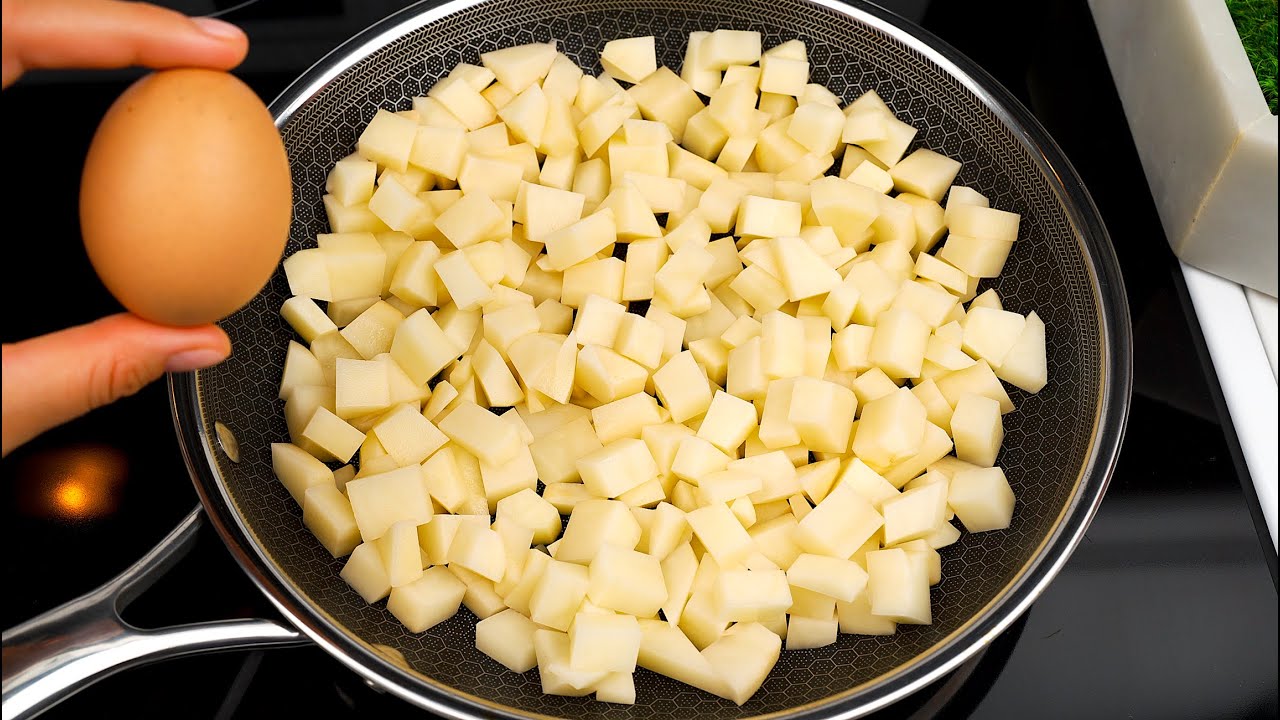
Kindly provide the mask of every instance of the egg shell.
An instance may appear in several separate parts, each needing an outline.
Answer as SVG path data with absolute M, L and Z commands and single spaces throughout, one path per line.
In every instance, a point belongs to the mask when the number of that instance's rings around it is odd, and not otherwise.
M 131 313 L 167 325 L 190 326 L 219 320 L 245 305 L 261 290 L 276 269 L 287 240 L 292 208 L 292 190 L 288 158 L 270 113 L 254 91 L 229 73 L 200 69 L 177 69 L 151 73 L 133 84 L 113 104 L 98 127 L 85 162 L 80 195 L 81 230 L 89 258 L 106 287 Z

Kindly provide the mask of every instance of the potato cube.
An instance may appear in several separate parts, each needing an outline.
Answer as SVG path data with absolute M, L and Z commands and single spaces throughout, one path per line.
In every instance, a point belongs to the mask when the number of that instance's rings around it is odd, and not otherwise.
M 532 543 L 544 544 L 554 541 L 560 534 L 562 524 L 557 510 L 534 490 L 526 488 L 497 502 L 497 517 L 499 522 L 511 522 L 533 530 Z
M 364 434 L 324 407 L 316 408 L 315 413 L 302 432 L 302 438 L 322 452 L 325 460 L 334 460 L 345 463 L 350 460 L 365 439 Z
M 840 459 L 833 457 L 796 468 L 796 478 L 804 493 L 812 503 L 817 503 L 826 497 L 841 471 Z
M 644 442 L 638 439 L 622 438 L 578 459 L 577 466 L 584 483 L 593 494 L 605 498 L 613 498 L 655 477 L 657 473 L 657 467 Z
M 696 484 L 699 478 L 707 474 L 725 469 L 730 460 L 729 456 L 719 450 L 708 441 L 694 436 L 687 436 L 681 439 L 676 453 L 671 463 L 671 471 L 675 476 Z
M 348 419 L 383 410 L 390 405 L 390 395 L 387 365 L 381 362 L 338 358 L 335 363 L 336 380 L 335 401 L 335 411 L 339 418 Z
M 428 522 L 432 516 L 431 504 L 424 485 L 421 467 L 416 464 L 395 470 L 359 478 L 347 483 L 346 492 L 363 539 L 367 542 L 379 538 L 396 522 L 408 520 L 420 524 Z
M 735 452 L 757 426 L 757 418 L 755 408 L 751 403 L 721 391 L 716 392 L 706 412 L 706 416 L 698 430 L 698 436 L 714 445 L 723 452 L 730 454 Z
M 530 619 L 541 626 L 563 631 L 568 631 L 584 600 L 589 586 L 588 567 L 553 559 L 546 566 L 530 599 Z
M 392 590 L 388 576 L 379 553 L 372 542 L 366 542 L 354 548 L 340 573 L 340 577 L 360 595 L 366 602 L 371 604 L 386 597 Z
M 927 569 L 924 565 L 913 562 L 906 551 L 898 548 L 868 552 L 866 558 L 868 577 L 867 590 L 872 614 L 890 619 L 901 624 L 931 624 L 931 616 Z
M 420 633 L 452 617 L 460 608 L 466 589 L 465 585 L 445 567 L 433 567 L 423 572 L 422 577 L 412 583 L 392 589 L 387 608 L 411 633 Z
M 779 658 L 782 642 L 778 635 L 758 623 L 744 623 L 734 627 L 734 632 L 724 636 L 703 650 L 702 655 L 711 665 L 714 673 L 724 684 L 723 690 L 716 693 L 740 705 L 746 702 L 759 688 Z
M 453 441 L 484 462 L 494 466 L 501 465 L 514 458 L 523 444 L 516 429 L 510 424 L 490 412 L 471 403 L 462 403 L 440 422 L 439 429 Z
M 1002 469 L 996 467 L 959 471 L 952 477 L 947 502 L 956 515 L 970 532 L 982 532 L 1007 528 L 1011 523 L 1015 497 Z
M 1009 242 L 963 235 L 952 231 L 936 256 L 963 271 L 968 275 L 977 278 L 995 277 L 999 275 L 1012 248 L 1013 243 Z
M 919 378 L 931 327 L 914 312 L 902 307 L 891 307 L 879 316 L 868 350 L 869 360 L 892 378 Z
M 457 565 L 492 581 L 501 580 L 506 568 L 505 555 L 502 538 L 498 533 L 488 527 L 475 523 L 466 523 L 459 526 L 455 535 L 449 546 L 448 561 L 451 566 Z
M 947 509 L 947 484 L 939 482 L 917 487 L 884 501 L 882 507 L 884 519 L 884 544 L 895 545 L 929 535 L 944 523 Z
M 639 83 L 657 69 L 654 36 L 644 36 L 612 40 L 606 43 L 600 55 L 600 60 L 604 70 L 617 79 L 632 83 Z
M 596 345 L 587 345 L 578 352 L 576 361 L 575 380 L 577 386 L 602 403 L 610 402 L 643 391 L 649 373 L 644 367 L 630 360 L 609 348 Z
M 652 396 L 644 393 L 638 393 L 592 409 L 591 416 L 596 434 L 602 443 L 608 444 L 623 438 L 641 438 L 643 427 L 663 423 L 659 406 Z
M 538 626 L 532 621 L 515 610 L 507 609 L 482 620 L 476 624 L 476 648 L 486 655 L 514 672 L 522 673 L 534 668 L 537 664 L 534 650 L 533 639 Z
M 280 311 L 282 316 L 302 338 L 304 342 L 311 343 L 318 337 L 328 332 L 338 330 L 331 319 L 309 297 L 296 296 L 290 298 L 283 303 Z
M 1014 343 L 1003 357 L 995 372 L 998 377 L 1030 393 L 1037 393 L 1047 384 L 1046 331 L 1044 321 L 1033 311 L 1027 315 L 1023 328 Z
M 733 566 L 743 561 L 755 548 L 751 537 L 726 505 L 718 504 L 703 507 L 688 513 L 686 518 L 696 538 L 720 566 Z
M 799 96 L 808 82 L 810 68 L 807 60 L 790 58 L 765 53 L 760 59 L 760 68 L 761 72 L 759 86 L 762 93 L 773 93 L 792 96 Z
M 632 550 L 640 540 L 641 530 L 637 521 L 625 504 L 614 500 L 595 499 L 577 503 L 566 526 L 556 558 L 570 563 L 590 564 L 605 543 Z
M 956 454 L 959 459 L 983 467 L 993 467 L 1004 436 L 1004 431 L 998 401 L 980 395 L 966 394 L 960 398 L 950 419 L 951 432 L 956 446 Z
M 387 573 L 390 584 L 394 588 L 409 584 L 421 577 L 423 569 L 423 560 L 419 543 L 416 522 L 411 520 L 394 523 L 386 533 L 374 542 Z
M 837 602 L 836 606 L 840 632 L 846 634 L 873 635 L 893 635 L 896 631 L 897 623 L 891 619 L 872 614 L 869 593 L 864 592 L 851 602 Z
M 535 489 L 537 484 L 537 471 L 530 450 L 521 442 L 516 453 L 511 459 L 496 465 L 480 460 L 479 465 L 488 512 L 495 512 L 497 502 L 524 489 Z
M 803 353 L 796 351 L 804 346 L 804 324 L 796 318 L 779 311 L 770 311 L 762 317 L 761 352 L 761 367 L 766 376 L 772 379 L 799 377 L 803 372 Z
M 800 233 L 802 209 L 799 203 L 748 195 L 742 198 L 737 215 L 735 234 L 742 237 L 769 237 L 794 236 Z
M 792 598 L 786 575 L 782 570 L 721 570 L 716 587 L 717 596 L 726 620 L 737 622 L 755 622 L 787 610 L 792 605 Z
M 377 163 L 355 156 L 351 156 L 338 161 L 327 177 L 325 189 L 343 205 L 349 206 L 367 202 L 373 193 L 377 170 Z M 399 128 L 398 123 L 391 124 Z
M 303 523 L 316 537 L 330 554 L 336 558 L 350 554 L 360 542 L 360 536 L 350 504 L 345 495 L 335 486 L 320 484 L 305 489 L 303 501 Z
M 840 275 L 818 255 L 811 248 L 805 241 L 798 237 L 778 237 L 773 240 L 771 247 L 779 272 L 779 278 L 791 302 L 828 293 L 842 283 Z
M 588 596 L 592 602 L 601 607 L 639 617 L 655 617 L 659 609 L 667 600 L 667 590 L 658 558 L 608 543 L 603 543 L 590 565 L 590 580 Z
M 630 615 L 602 614 L 586 611 L 579 611 L 569 631 L 570 648 L 569 663 L 572 668 L 582 671 L 630 674 L 634 671 L 641 641 L 641 633 L 636 618 Z
M 700 689 L 719 694 L 727 693 L 721 680 L 715 674 L 710 663 L 699 653 L 697 648 L 677 626 L 662 621 L 641 619 L 639 623 L 642 635 L 641 644 L 637 661 L 638 666 L 653 671 Z
M 357 150 L 365 159 L 401 172 L 406 170 L 409 156 L 418 126 L 414 121 L 384 110 L 378 110 L 374 117 L 364 129 L 357 142 Z
M 353 232 L 321 234 L 316 237 L 320 253 L 324 258 L 329 280 L 330 297 L 324 299 L 338 301 L 378 296 L 381 291 L 386 264 L 386 254 L 372 233 Z M 290 258 L 303 255 L 304 251 Z
M 734 226 L 742 198 L 749 194 L 751 190 L 747 186 L 724 177 L 714 179 L 699 200 L 698 209 L 714 233 L 725 233 L 730 231 Z
M 906 388 L 899 388 L 894 392 L 866 403 L 863 407 L 852 447 L 853 453 L 874 465 L 887 466 L 910 457 L 920 450 L 927 421 L 924 405 Z
M 858 564 L 850 560 L 809 554 L 802 554 L 796 558 L 787 571 L 788 582 L 794 587 L 804 588 L 841 601 L 850 602 L 862 592 L 867 582 L 867 574 Z
M 712 32 L 700 45 L 701 60 L 702 66 L 710 69 L 723 70 L 732 65 L 748 65 L 758 62 L 761 57 L 761 37 L 759 32 L 721 29 Z
M 967 353 L 986 360 L 993 368 L 998 369 L 1005 357 L 1017 341 L 1025 325 L 1025 318 L 1015 313 L 987 307 L 971 307 L 965 318 L 964 327 L 963 348 Z
M 654 383 L 659 399 L 671 413 L 673 421 L 682 422 L 706 412 L 711 403 L 712 397 L 709 383 L 706 375 L 688 351 L 676 355 L 665 363 L 653 376 Z
M 841 482 L 810 512 L 797 525 L 794 537 L 795 542 L 805 552 L 839 558 L 847 558 L 883 525 L 882 518 L 872 505 L 850 487 Z
M 439 248 L 432 242 L 414 242 L 405 250 L 396 265 L 388 290 L 397 298 L 406 302 L 424 307 L 435 306 L 438 301 L 438 278 L 433 267 L 441 255 Z
M 584 417 L 567 423 L 563 426 L 536 439 L 529 447 L 540 479 L 548 485 L 578 481 L 579 476 L 576 463 L 578 459 L 602 448 L 601 444 L 588 418 Z
M 879 510 L 884 502 L 899 495 L 898 490 L 882 476 L 868 466 L 862 460 L 855 457 L 850 460 L 839 477 L 838 483 L 847 485 Z
M 804 102 L 796 108 L 787 131 L 789 136 L 812 153 L 832 153 L 840 142 L 846 119 L 837 107 L 817 102 Z
M 798 433 L 800 441 L 812 451 L 841 453 L 849 448 L 849 436 L 857 405 L 856 397 L 851 390 L 826 381 L 807 377 L 795 378 L 788 410 L 787 421 Z
M 893 179 L 890 174 L 872 163 L 861 163 L 847 177 L 848 181 L 871 189 L 879 193 L 888 194 L 893 188 Z
M 982 395 L 999 401 L 1002 413 L 1013 412 L 1015 406 L 988 363 L 982 359 L 967 367 L 946 374 L 934 379 L 939 390 L 953 407 L 964 394 L 971 393 Z
M 287 399 L 294 388 L 301 386 L 318 386 L 326 384 L 325 373 L 320 363 L 308 349 L 292 340 L 288 344 L 278 398 Z

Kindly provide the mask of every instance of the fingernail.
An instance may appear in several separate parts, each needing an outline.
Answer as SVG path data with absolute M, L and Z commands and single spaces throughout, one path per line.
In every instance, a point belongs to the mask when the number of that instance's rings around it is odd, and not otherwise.
M 201 17 L 192 19 L 193 22 L 201 32 L 220 40 L 237 39 L 244 37 L 244 32 L 238 27 L 232 24 L 218 19 Z
M 165 366 L 166 372 L 187 372 L 212 366 L 218 364 L 226 358 L 226 354 L 220 351 L 211 349 L 198 349 L 178 353 L 169 357 Z

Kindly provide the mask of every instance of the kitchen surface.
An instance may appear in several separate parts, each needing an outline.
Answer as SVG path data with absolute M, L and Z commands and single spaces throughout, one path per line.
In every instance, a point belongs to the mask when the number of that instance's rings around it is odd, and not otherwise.
M 1086 1 L 972 2 L 884 0 L 884 6 L 923 26 L 981 65 L 1036 115 L 1081 174 L 1107 225 L 1124 273 L 1134 331 L 1134 391 L 1125 443 L 1108 494 L 1083 543 L 1031 610 L 983 652 L 940 681 L 872 718 L 1273 718 L 1277 716 L 1277 558 L 1178 262 L 1165 239 Z M 5 593 L 3 623 L 7 628 L 95 588 L 144 554 L 198 504 L 175 438 L 163 383 L 48 433 L 20 448 L 2 462 Z M 89 266 L 79 239 L 76 205 L 81 164 L 98 120 L 137 71 L 31 73 L 4 93 L 11 173 L 23 180 L 8 195 L 9 245 L 22 253 L 7 266 L 2 302 L 12 310 L 1 335 L 6 343 L 90 320 L 119 309 Z M 373 689 L 325 652 L 310 646 L 184 658 L 128 670 L 78 693 L 46 714 L 47 718 L 257 718 L 285 714 L 322 717 L 421 717 L 423 712 Z M 250 56 L 236 73 L 269 102 L 310 65 L 347 38 L 408 3 L 349 0 L 226 2 L 162 2 L 191 14 L 217 14 L 244 27 L 251 39 Z M 274 611 L 209 528 L 191 554 L 123 613 L 141 628 L 234 617 L 273 616 Z

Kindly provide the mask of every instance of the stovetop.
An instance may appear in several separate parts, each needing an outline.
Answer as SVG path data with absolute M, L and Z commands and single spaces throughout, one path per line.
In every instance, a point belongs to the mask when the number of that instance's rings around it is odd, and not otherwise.
M 1168 249 L 1084 0 L 945 2 L 887 0 L 882 4 L 931 30 L 985 67 L 1038 116 L 1080 172 L 1104 216 L 1123 268 L 1135 329 L 1135 389 L 1125 445 L 1106 500 L 1081 547 L 1032 609 L 981 656 L 938 683 L 875 718 L 1275 718 L 1278 712 L 1276 556 L 1261 527 L 1256 499 L 1239 455 L 1175 260 Z M 106 581 L 143 554 L 197 504 L 175 440 L 162 383 L 44 435 L 3 460 L 4 628 L 54 607 Z M 92 273 L 78 242 L 76 203 L 80 166 L 98 118 L 137 72 L 33 73 L 3 94 L 8 166 L 19 190 L 6 193 L 7 245 L 21 245 L 23 261 L 4 266 L 2 340 L 12 341 L 85 321 L 118 309 Z M 422 712 L 374 690 L 317 647 L 190 657 L 125 671 L 74 696 L 48 713 L 47 718 L 257 718 L 283 712 L 321 717 L 422 717 Z M 339 42 L 407 3 L 384 0 L 264 0 L 246 5 L 234 0 L 163 2 L 193 14 L 220 12 L 249 31 L 253 49 L 238 74 L 268 100 Z M 228 617 L 273 616 L 273 611 L 210 531 L 206 530 L 192 554 L 125 613 L 141 627 Z

